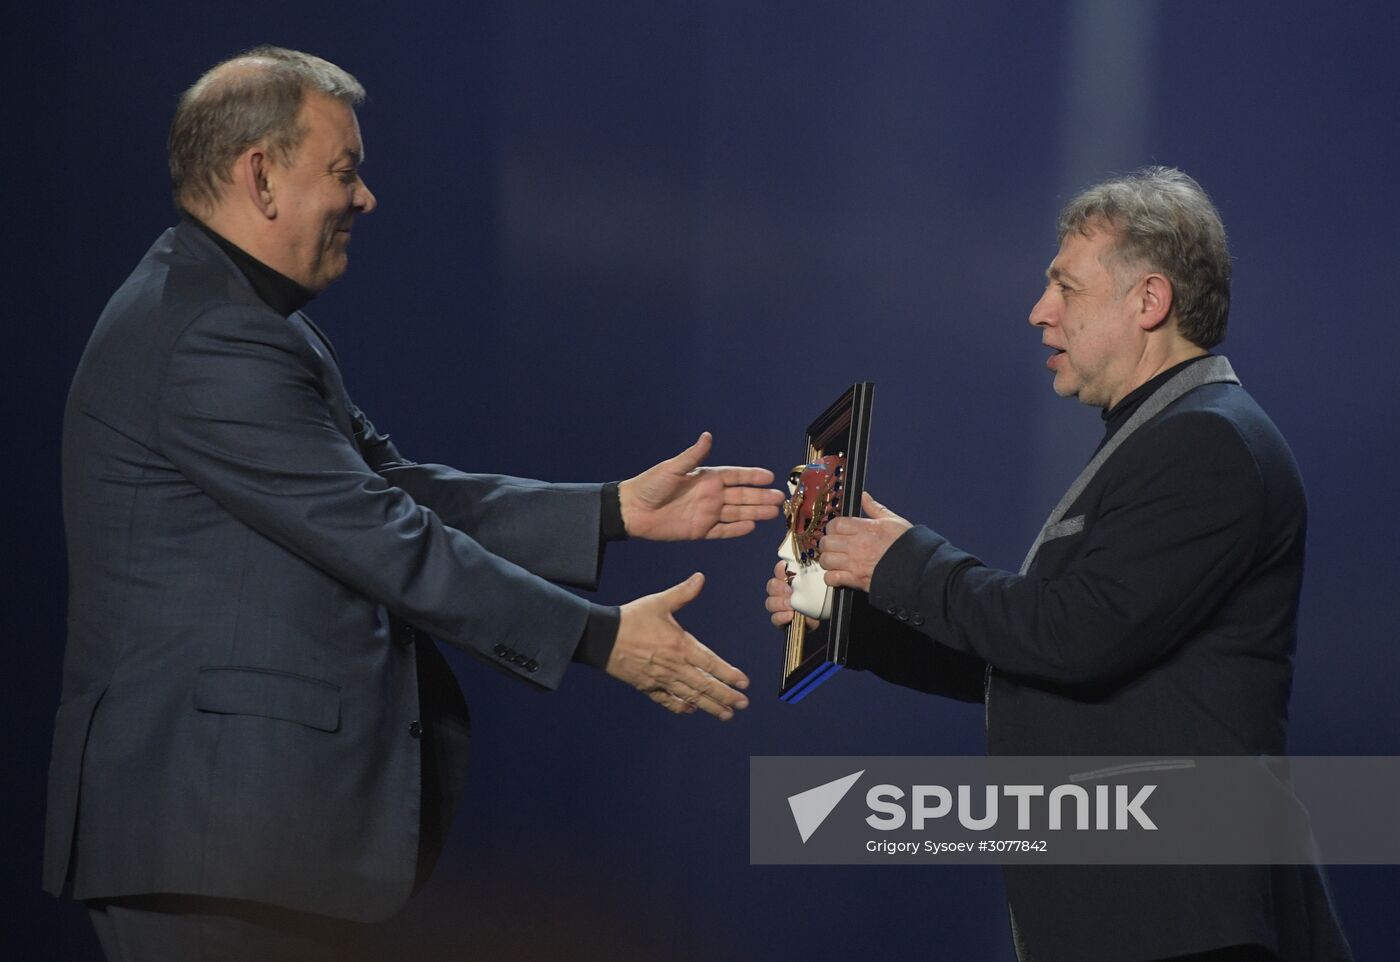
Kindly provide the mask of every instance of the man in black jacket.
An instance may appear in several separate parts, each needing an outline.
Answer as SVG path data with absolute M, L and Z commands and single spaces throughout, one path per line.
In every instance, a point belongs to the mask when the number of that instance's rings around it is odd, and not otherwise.
M 1231 268 L 1223 227 L 1212 203 L 1194 180 L 1177 170 L 1152 168 L 1090 188 L 1066 206 L 1059 223 L 1060 248 L 1029 321 L 1041 332 L 1056 393 L 1103 409 L 1106 435 L 1094 457 L 1051 515 L 1018 573 L 990 569 L 928 528 L 914 526 L 867 496 L 864 518 L 835 519 L 820 546 L 828 583 L 866 591 L 884 626 L 852 658 L 895 683 L 986 703 L 989 752 L 995 755 L 1282 755 L 1304 558 L 1306 503 L 1295 461 L 1276 427 L 1242 388 L 1225 358 L 1208 353 L 1225 337 Z M 1005 872 L 1017 953 L 1034 962 L 1130 962 L 1171 958 L 1349 960 L 1317 870 L 1309 866 L 1016 866 Z M 782 570 L 769 584 L 768 608 L 779 625 L 792 618 Z
M 606 671 L 671 710 L 729 717 L 746 706 L 744 675 L 688 635 L 671 615 L 701 590 L 701 576 L 618 608 L 596 605 L 551 582 L 594 586 L 605 541 L 629 537 L 669 540 L 744 535 L 783 500 L 766 469 L 701 467 L 711 439 L 618 485 L 550 484 L 408 461 L 349 399 L 330 342 L 300 309 L 345 271 L 351 226 L 377 204 L 360 174 L 363 149 L 354 110 L 364 91 L 351 75 L 316 56 L 263 47 L 213 68 L 182 97 L 170 135 L 170 164 L 182 221 L 159 238 L 103 312 L 77 370 L 64 418 L 63 496 L 70 565 L 69 630 L 49 781 L 44 888 L 85 900 L 111 960 L 345 960 L 368 944 L 365 924 L 390 917 L 428 877 L 464 782 L 469 726 L 463 697 L 432 638 L 441 638 L 540 688 L 555 689 L 572 660 Z

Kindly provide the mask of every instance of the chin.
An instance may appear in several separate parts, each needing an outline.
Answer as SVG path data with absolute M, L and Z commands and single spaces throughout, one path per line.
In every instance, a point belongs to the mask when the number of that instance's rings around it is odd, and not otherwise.
M 343 276 L 346 272 L 347 264 L 343 263 L 336 269 L 325 272 L 317 278 L 315 283 L 307 285 L 309 289 L 319 293 L 325 290 L 332 284 Z
M 793 609 L 800 613 L 819 620 L 828 620 L 831 616 L 833 589 L 826 585 L 822 576 L 817 574 L 817 581 L 796 585 L 791 601 Z

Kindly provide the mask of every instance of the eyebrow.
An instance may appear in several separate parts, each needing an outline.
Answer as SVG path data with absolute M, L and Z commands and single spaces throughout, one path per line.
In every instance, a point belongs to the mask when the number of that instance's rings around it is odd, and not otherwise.
M 1082 286 L 1082 282 L 1072 274 L 1062 268 L 1053 265 L 1046 269 L 1045 275 L 1048 279 L 1054 281 L 1065 280 L 1076 286 Z
M 336 157 L 336 162 L 347 161 L 357 166 L 365 162 L 365 154 L 362 147 L 357 150 L 347 147 L 342 149 L 341 153 Z

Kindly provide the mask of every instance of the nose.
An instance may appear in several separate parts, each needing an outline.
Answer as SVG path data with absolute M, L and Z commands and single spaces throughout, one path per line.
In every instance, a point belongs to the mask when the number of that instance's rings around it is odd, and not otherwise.
M 793 540 L 791 533 L 787 533 L 779 547 L 778 556 L 782 561 L 794 564 L 797 562 Z
M 371 213 L 377 206 L 377 199 L 366 183 L 362 179 L 358 185 L 354 200 L 356 210 L 360 213 Z
M 1036 327 L 1046 327 L 1053 323 L 1054 316 L 1051 304 L 1051 286 L 1047 285 L 1041 296 L 1033 306 L 1028 318 L 1029 323 Z

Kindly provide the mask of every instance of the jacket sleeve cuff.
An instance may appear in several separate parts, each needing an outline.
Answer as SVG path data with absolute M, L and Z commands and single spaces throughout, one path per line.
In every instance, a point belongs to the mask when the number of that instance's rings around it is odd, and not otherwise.
M 939 547 L 947 542 L 928 528 L 916 525 L 907 531 L 891 545 L 877 565 L 872 575 L 869 599 L 872 607 L 898 621 L 918 627 L 925 623 L 928 616 L 920 599 L 926 570 L 931 559 Z
M 588 616 L 583 633 L 574 652 L 572 660 L 600 670 L 605 670 L 615 644 L 620 624 L 620 608 L 594 606 Z
M 949 617 L 948 595 L 966 568 L 982 565 L 977 558 L 958 548 L 932 530 L 916 525 L 892 544 L 873 572 L 869 601 L 876 609 L 912 626 L 958 650 L 966 650 L 963 634 Z
M 601 500 L 600 527 L 599 540 L 600 546 L 609 542 L 627 540 L 628 536 L 623 519 L 620 503 L 619 482 L 609 482 L 602 485 L 600 494 Z

